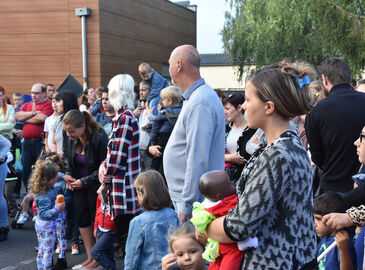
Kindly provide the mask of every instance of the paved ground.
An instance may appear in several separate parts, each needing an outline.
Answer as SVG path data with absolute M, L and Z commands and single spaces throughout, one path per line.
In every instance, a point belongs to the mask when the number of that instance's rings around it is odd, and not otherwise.
M 24 225 L 23 229 L 10 230 L 7 240 L 0 242 L 0 270 L 10 270 L 17 269 L 21 270 L 37 269 L 35 260 L 36 256 L 35 246 L 37 245 L 36 234 L 34 230 L 34 224 L 32 221 L 29 221 Z M 82 244 L 80 247 L 80 255 L 71 255 L 70 251 L 66 255 L 67 260 L 69 269 L 73 266 L 82 262 L 86 259 L 86 253 L 83 246 Z M 116 258 L 117 269 L 123 269 L 123 265 L 121 259 Z M 116 253 L 117 257 L 120 252 L 117 251 Z M 54 261 L 56 261 L 56 255 L 54 255 Z M 11 221 L 9 217 L 9 225 Z

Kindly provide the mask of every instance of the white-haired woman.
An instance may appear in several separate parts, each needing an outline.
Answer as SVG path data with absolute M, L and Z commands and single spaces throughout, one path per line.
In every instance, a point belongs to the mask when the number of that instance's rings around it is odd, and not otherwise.
M 130 222 L 133 217 L 141 211 L 140 207 L 137 204 L 137 193 L 133 185 L 133 180 L 140 172 L 139 139 L 139 129 L 137 119 L 129 108 L 133 108 L 134 94 L 134 80 L 129 74 L 119 74 L 111 79 L 108 86 L 109 90 L 109 99 L 112 106 L 114 107 L 116 114 L 112 122 L 112 130 L 109 139 L 107 155 L 106 159 L 101 165 L 99 171 L 99 181 L 103 184 L 108 184 L 110 189 L 111 210 L 111 214 L 115 221 L 117 236 L 121 238 L 124 249 Z

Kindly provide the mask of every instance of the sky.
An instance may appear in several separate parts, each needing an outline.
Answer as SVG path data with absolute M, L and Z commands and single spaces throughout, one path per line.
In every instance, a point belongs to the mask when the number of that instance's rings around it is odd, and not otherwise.
M 224 25 L 224 17 L 225 11 L 229 11 L 229 4 L 224 0 L 190 0 L 190 5 L 197 5 L 197 48 L 200 53 L 223 53 L 223 47 L 222 38 L 220 34 L 219 34 L 222 29 Z M 171 2 L 179 2 L 174 0 Z

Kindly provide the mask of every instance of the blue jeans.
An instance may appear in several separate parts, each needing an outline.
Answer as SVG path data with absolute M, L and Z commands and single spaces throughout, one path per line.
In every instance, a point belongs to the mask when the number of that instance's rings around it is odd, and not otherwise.
M 7 172 L 8 166 L 6 161 L 0 165 L 0 227 L 4 227 L 8 226 L 8 213 L 7 204 L 3 194 L 5 179 L 7 175 Z
M 114 260 L 114 250 L 113 246 L 115 235 L 115 231 L 102 232 L 98 227 L 96 234 L 97 238 L 97 241 L 93 247 L 91 251 L 92 256 L 104 269 L 109 270 L 115 270 L 116 268 Z
M 26 190 L 27 192 L 28 190 L 28 182 L 32 169 L 32 167 L 39 157 L 40 154 L 43 146 L 44 146 L 41 139 L 24 139 L 24 140 L 22 144 L 22 158 L 21 156 L 23 168 L 22 177 L 22 181 Z
M 153 111 L 153 115 L 157 115 L 158 113 L 158 104 L 160 100 L 161 99 L 159 95 L 158 96 L 154 98 L 150 101 L 150 106 L 148 107 L 152 108 L 155 107 Z

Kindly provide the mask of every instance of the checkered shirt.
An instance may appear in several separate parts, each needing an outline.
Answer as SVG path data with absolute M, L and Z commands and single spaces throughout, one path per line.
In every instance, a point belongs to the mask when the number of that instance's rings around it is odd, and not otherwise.
M 139 133 L 140 133 L 137 120 L 131 111 L 127 109 L 120 109 L 111 122 L 113 123 L 112 131 L 109 137 L 107 159 L 107 175 L 112 177 L 112 189 L 111 193 L 112 215 L 112 219 L 119 215 L 128 214 L 138 214 L 141 210 L 137 202 L 138 200 L 137 193 L 133 185 L 133 180 L 140 172 L 139 137 Z

